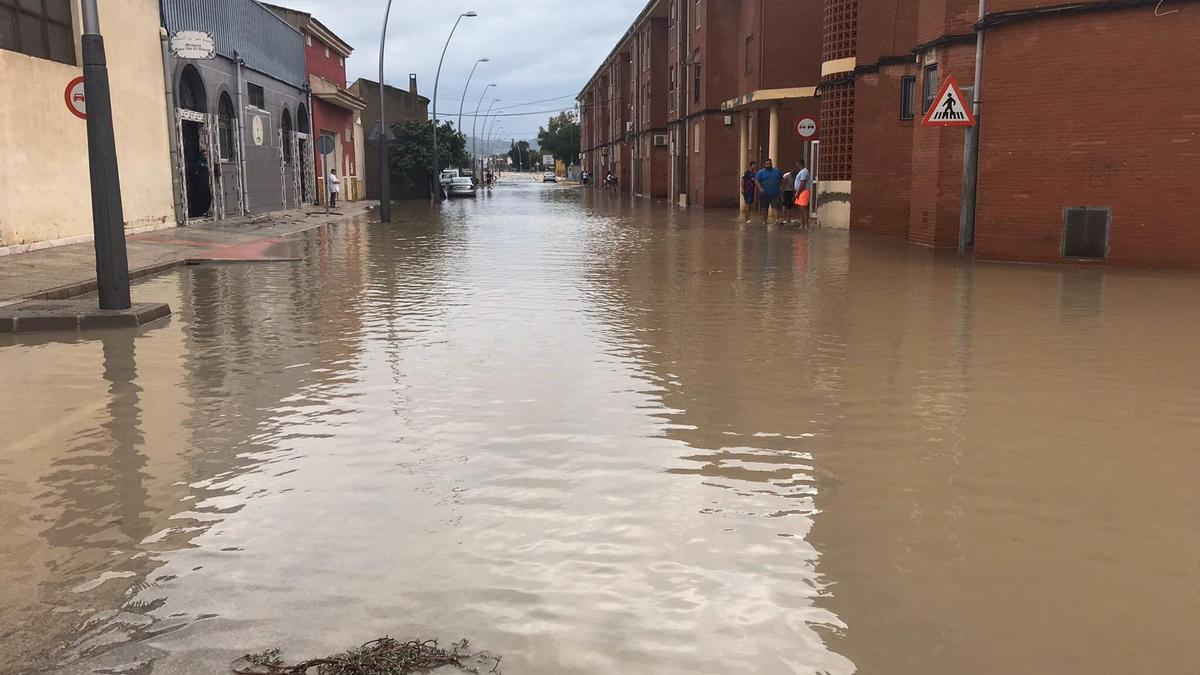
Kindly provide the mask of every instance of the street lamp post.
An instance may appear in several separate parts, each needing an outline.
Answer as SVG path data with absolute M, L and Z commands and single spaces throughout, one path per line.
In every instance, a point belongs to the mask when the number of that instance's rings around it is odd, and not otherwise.
M 99 308 L 106 310 L 122 310 L 131 308 L 128 263 L 118 164 L 115 143 L 109 81 L 103 37 L 100 33 L 97 0 L 82 0 L 82 32 L 81 40 L 85 95 L 87 107 L 86 133 L 87 137 Z
M 462 121 L 463 105 L 465 101 L 465 97 L 468 91 L 471 80 L 476 69 L 479 64 L 489 62 L 488 58 L 484 57 L 477 60 L 473 67 L 465 85 L 462 97 L 460 99 L 460 107 L 458 115 L 458 122 L 457 129 L 461 134 L 462 128 Z
M 379 87 L 380 93 L 378 150 L 379 156 L 380 222 L 391 222 L 390 185 L 390 169 L 388 156 L 390 147 L 388 136 L 385 109 L 384 58 L 387 27 L 392 0 L 388 0 L 382 26 L 379 54 Z
M 477 107 L 475 120 L 473 122 L 473 131 L 472 135 L 473 149 L 472 153 L 478 165 L 478 155 L 475 148 L 475 142 L 477 138 L 475 134 L 475 124 L 478 120 L 478 107 Z M 496 102 L 500 102 L 502 100 L 497 98 L 493 100 L 484 116 L 484 127 L 486 127 L 486 120 Z M 492 87 L 496 85 L 488 85 Z M 481 104 L 482 97 L 480 101 Z
M 441 189 L 439 159 L 438 155 L 437 132 L 438 123 L 437 114 L 437 96 L 441 69 L 448 46 L 462 18 L 477 17 L 477 12 L 469 11 L 459 15 L 446 41 L 440 58 L 435 80 L 433 100 L 433 168 L 434 174 L 433 197 L 435 201 L 441 202 Z
M 473 118 L 471 141 L 472 141 L 471 155 L 473 160 L 477 157 L 476 153 L 477 149 L 476 137 L 476 133 L 479 109 L 481 108 L 482 100 L 489 89 L 496 86 L 495 84 L 488 84 L 482 92 L 476 107 Z

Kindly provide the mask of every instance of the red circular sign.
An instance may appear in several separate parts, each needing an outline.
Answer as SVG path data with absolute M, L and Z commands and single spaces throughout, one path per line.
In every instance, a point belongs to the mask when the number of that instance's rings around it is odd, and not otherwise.
M 68 83 L 64 92 L 64 99 L 68 110 L 80 119 L 87 120 L 86 105 L 86 99 L 84 85 L 84 78 L 81 76 L 75 78 Z
M 817 135 L 819 128 L 817 120 L 810 116 L 800 117 L 796 124 L 796 132 L 801 139 L 808 140 L 813 140 Z

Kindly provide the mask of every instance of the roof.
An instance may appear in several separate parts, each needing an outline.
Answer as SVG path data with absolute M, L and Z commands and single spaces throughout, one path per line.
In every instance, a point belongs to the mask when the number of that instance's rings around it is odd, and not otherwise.
M 312 35 L 343 57 L 348 57 L 355 50 L 352 46 L 338 36 L 310 13 L 264 2 L 259 2 L 285 21 L 300 31 Z

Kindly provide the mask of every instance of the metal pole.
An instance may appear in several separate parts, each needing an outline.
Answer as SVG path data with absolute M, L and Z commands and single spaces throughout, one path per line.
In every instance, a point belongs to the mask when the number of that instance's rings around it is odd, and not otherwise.
M 437 136 L 438 127 L 437 112 L 437 95 L 443 61 L 450 42 L 462 18 L 477 16 L 473 10 L 459 15 L 450 32 L 441 54 L 435 80 L 433 99 L 433 166 L 434 179 L 433 192 L 432 197 L 434 201 L 441 202 L 441 186 Z
M 465 85 L 462 97 L 460 99 L 460 107 L 458 117 L 457 129 L 461 134 L 462 128 L 462 118 L 463 106 L 467 92 L 475 71 L 479 63 L 489 62 L 488 58 L 484 57 L 477 60 L 473 67 Z
M 981 26 L 976 26 L 977 40 L 972 107 L 976 122 L 974 126 L 967 128 L 965 136 L 963 179 L 958 247 L 958 256 L 964 257 L 969 238 L 973 245 L 978 186 L 978 160 L 981 117 L 983 53 L 985 33 Z M 981 23 L 986 14 L 986 0 L 979 0 L 979 19 Z
M 493 107 L 496 102 L 500 102 L 500 99 L 494 99 L 489 106 L 488 110 L 483 117 L 483 129 L 486 133 L 487 119 L 490 114 Z M 477 162 L 479 161 L 479 157 L 477 153 L 475 153 Z M 480 163 L 480 171 L 482 171 L 482 163 Z M 486 146 L 484 149 L 485 153 L 487 152 Z
M 387 28 L 392 0 L 387 1 L 382 27 L 379 52 L 379 92 L 380 99 L 379 112 L 379 125 L 380 133 L 378 138 L 379 170 L 380 222 L 391 222 L 390 183 L 389 151 L 390 145 L 388 137 L 385 108 L 384 59 Z
M 86 123 L 96 265 L 100 310 L 122 310 L 131 308 L 128 264 L 118 162 L 115 143 L 109 81 L 103 37 L 100 33 L 98 10 L 96 0 L 82 0 L 83 33 L 81 39 L 87 119 Z
M 477 104 L 473 118 L 472 137 L 472 149 L 473 171 L 474 169 L 474 164 L 477 163 L 477 155 L 476 132 L 478 117 L 479 117 L 478 112 L 481 106 L 482 100 L 488 90 L 496 84 L 488 84 L 483 91 Z

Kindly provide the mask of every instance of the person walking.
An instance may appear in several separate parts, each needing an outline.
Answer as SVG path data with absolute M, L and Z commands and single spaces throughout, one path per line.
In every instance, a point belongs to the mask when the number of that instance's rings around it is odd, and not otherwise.
M 340 180 L 337 175 L 336 170 L 331 168 L 329 174 L 328 183 L 329 181 L 329 190 L 330 208 L 336 208 L 338 196 L 340 192 Z
M 778 223 L 781 204 L 781 194 L 782 172 L 773 166 L 773 162 L 769 157 L 755 176 L 755 180 L 759 193 L 759 208 L 762 212 L 764 225 L 768 225 L 770 213 L 772 209 L 776 211 L 776 218 Z
M 803 229 L 809 229 L 810 206 L 812 194 L 811 185 L 811 174 L 804 159 L 797 161 L 797 169 L 794 180 L 795 205 L 800 215 L 800 224 Z
M 757 188 L 755 180 L 755 175 L 757 172 L 757 162 L 752 161 L 749 166 L 749 169 L 742 174 L 741 183 L 741 190 L 743 198 L 748 207 L 753 205 Z

